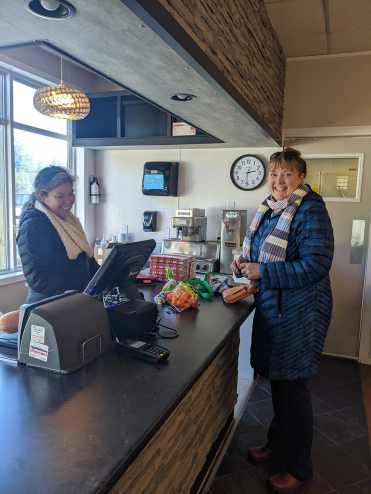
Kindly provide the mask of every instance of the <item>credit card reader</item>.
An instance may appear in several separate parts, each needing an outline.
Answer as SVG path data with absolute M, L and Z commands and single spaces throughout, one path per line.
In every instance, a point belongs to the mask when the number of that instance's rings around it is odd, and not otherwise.
M 141 341 L 134 339 L 127 339 L 117 344 L 117 352 L 124 355 L 146 360 L 153 362 L 161 362 L 166 360 L 169 356 L 169 350 L 160 346 Z

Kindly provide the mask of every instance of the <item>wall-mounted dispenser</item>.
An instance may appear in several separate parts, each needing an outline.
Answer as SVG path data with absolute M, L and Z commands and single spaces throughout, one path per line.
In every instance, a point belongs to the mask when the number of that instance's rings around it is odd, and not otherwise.
M 178 182 L 178 162 L 148 162 L 144 164 L 144 168 L 142 186 L 142 193 L 145 195 L 170 196 L 177 196 Z
M 157 211 L 145 211 L 143 214 L 143 231 L 148 232 L 152 232 L 157 231 Z

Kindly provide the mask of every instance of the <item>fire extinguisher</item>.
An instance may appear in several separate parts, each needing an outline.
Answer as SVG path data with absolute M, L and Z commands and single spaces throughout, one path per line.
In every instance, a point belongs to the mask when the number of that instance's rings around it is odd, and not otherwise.
M 90 191 L 91 203 L 99 203 L 99 196 L 101 195 L 99 192 L 99 182 L 96 176 L 91 175 L 90 184 Z

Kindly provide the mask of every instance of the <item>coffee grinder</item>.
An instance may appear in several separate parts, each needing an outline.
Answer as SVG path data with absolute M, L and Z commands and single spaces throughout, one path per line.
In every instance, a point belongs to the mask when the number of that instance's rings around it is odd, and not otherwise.
M 220 273 L 227 274 L 232 274 L 231 265 L 234 259 L 233 250 L 241 246 L 244 240 L 246 232 L 247 210 L 222 210 L 221 240 L 220 259 Z

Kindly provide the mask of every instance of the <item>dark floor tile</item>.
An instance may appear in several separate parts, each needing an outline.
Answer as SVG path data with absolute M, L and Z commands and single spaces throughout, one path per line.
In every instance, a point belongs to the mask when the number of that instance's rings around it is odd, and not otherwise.
M 313 438 L 312 451 L 313 451 L 327 447 L 335 444 L 328 436 L 320 431 L 315 427 L 314 426 L 313 433 Z
M 367 429 L 367 421 L 365 411 L 363 404 L 352 407 L 341 409 L 341 413 L 345 415 L 361 426 Z
M 315 472 L 314 471 L 312 481 L 305 492 L 305 494 L 326 494 L 333 493 L 335 494 L 335 489 L 320 476 Z
M 321 375 L 318 374 L 314 376 L 309 378 L 308 385 L 309 389 L 312 390 L 318 389 L 331 386 L 334 384 Z
M 314 469 L 316 473 L 335 489 L 340 489 L 347 486 L 366 480 L 370 478 L 370 469 L 361 463 L 337 445 L 312 452 L 312 456 Z
M 262 479 L 252 468 L 229 475 L 216 478 L 213 482 L 207 494 L 245 494 L 248 492 L 252 494 L 272 494 L 268 487 L 266 479 Z
M 271 395 L 271 381 L 267 379 L 258 378 L 260 379 L 257 381 L 257 385 L 263 389 L 268 393 Z
M 232 447 L 246 460 L 248 451 L 253 447 L 264 446 L 267 441 L 267 429 L 262 426 L 260 426 L 246 432 L 239 434 L 235 434 L 232 439 L 230 445 Z
M 270 399 L 270 394 L 265 391 L 264 389 L 257 385 L 256 385 L 249 399 L 249 403 Z
M 339 494 L 370 494 L 371 492 L 371 481 L 370 479 L 359 483 L 339 490 Z
M 274 414 L 271 399 L 267 400 L 264 400 L 251 403 L 248 403 L 245 410 L 247 411 L 265 427 L 269 428 L 271 422 Z
M 340 386 L 341 387 L 352 394 L 361 399 L 363 399 L 362 386 L 361 381 L 355 381 L 353 382 L 347 383 Z
M 323 357 L 321 361 L 320 368 L 318 374 L 328 380 L 334 384 L 342 384 L 354 381 L 359 381 L 360 379 L 359 369 L 358 362 L 353 360 L 344 359 L 327 357 Z
M 341 444 L 343 442 L 352 440 L 367 436 L 368 432 L 364 427 L 362 427 L 344 415 L 339 411 L 335 411 L 324 414 L 314 417 L 314 424 L 317 429 L 331 439 L 337 444 Z
M 246 409 L 241 416 L 240 420 L 234 434 L 238 434 L 242 432 L 246 432 L 256 427 L 257 427 L 261 426 L 260 422 L 258 422 Z
M 335 489 L 322 478 L 315 472 L 314 472 L 312 481 L 306 484 L 303 490 L 300 490 L 301 493 L 305 491 L 305 494 L 323 494 L 334 493 Z M 267 480 L 271 476 L 276 474 L 284 470 L 284 463 L 278 461 L 274 463 L 268 463 L 260 465 L 252 469 L 263 479 Z M 249 493 L 248 485 L 246 487 L 246 492 Z
M 330 386 L 332 387 L 318 389 L 312 391 L 312 396 L 316 396 L 329 405 L 335 409 L 339 409 L 346 408 L 357 405 L 362 404 L 362 400 L 344 389 L 340 386 Z
M 326 403 L 321 399 L 316 396 L 312 393 L 312 402 L 313 412 L 314 416 L 317 415 L 330 412 L 334 410 L 334 408 Z
M 216 477 L 219 477 L 232 474 L 250 467 L 248 464 L 237 452 L 234 448 L 230 446 L 227 451 L 219 467 Z
M 369 440 L 368 435 L 364 437 L 343 443 L 339 446 L 343 449 L 348 453 L 366 466 L 371 468 L 371 460 L 370 453 Z

